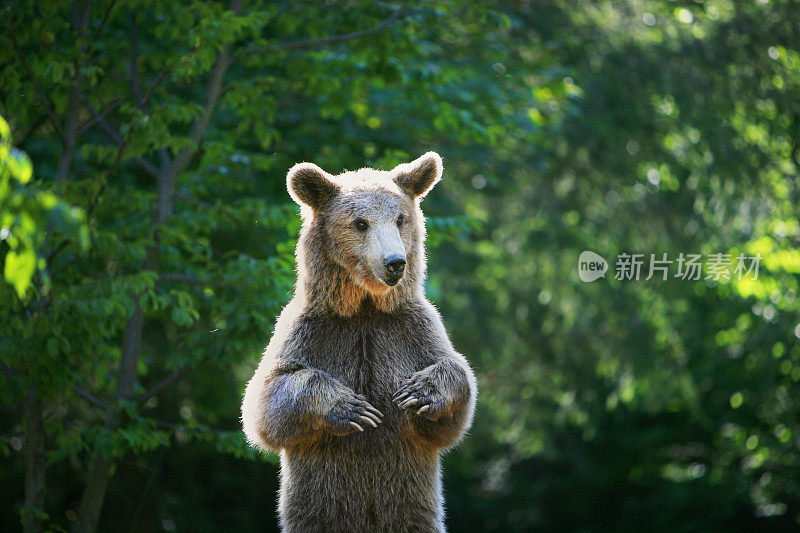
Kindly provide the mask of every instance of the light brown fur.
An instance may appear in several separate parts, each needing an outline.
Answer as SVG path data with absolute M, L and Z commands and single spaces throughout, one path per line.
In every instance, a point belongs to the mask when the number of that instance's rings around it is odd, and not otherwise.
M 431 152 L 415 161 L 386 172 L 367 168 L 333 177 L 310 163 L 298 164 L 290 170 L 287 180 L 290 193 L 302 207 L 303 226 L 297 248 L 298 278 L 295 296 L 282 312 L 262 361 L 247 388 L 242 408 L 243 427 L 251 444 L 281 452 L 281 488 L 279 506 L 282 527 L 287 531 L 444 531 L 439 454 L 459 441 L 471 423 L 476 397 L 476 380 L 464 357 L 453 350 L 436 309 L 424 298 L 422 284 L 425 276 L 424 219 L 418 203 L 442 175 L 441 159 Z M 404 257 L 405 269 L 399 282 L 388 266 L 393 257 Z

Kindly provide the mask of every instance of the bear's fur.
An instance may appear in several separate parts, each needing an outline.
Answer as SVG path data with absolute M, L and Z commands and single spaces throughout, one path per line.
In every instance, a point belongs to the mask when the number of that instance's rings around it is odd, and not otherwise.
M 280 453 L 281 471 L 279 510 L 281 526 L 288 532 L 337 531 L 445 531 L 439 453 L 457 443 L 471 424 L 477 391 L 475 378 L 465 358 L 453 349 L 437 311 L 423 296 L 425 222 L 418 203 L 442 176 L 441 158 L 432 152 L 388 172 L 366 168 L 334 176 L 307 162 L 293 166 L 286 179 L 290 194 L 302 207 L 303 226 L 297 248 L 298 277 L 295 296 L 282 312 L 264 356 L 246 390 L 242 407 L 243 429 L 250 443 Z M 406 258 L 405 272 L 398 282 L 388 263 L 395 258 Z

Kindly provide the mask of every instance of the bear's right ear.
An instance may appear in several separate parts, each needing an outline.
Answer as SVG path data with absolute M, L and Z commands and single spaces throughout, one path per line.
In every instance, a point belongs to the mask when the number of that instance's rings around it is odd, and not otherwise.
M 299 204 L 304 204 L 316 209 L 323 207 L 326 203 L 338 193 L 339 187 L 331 180 L 332 176 L 313 163 L 304 162 L 294 165 L 287 174 L 287 188 L 293 200 Z

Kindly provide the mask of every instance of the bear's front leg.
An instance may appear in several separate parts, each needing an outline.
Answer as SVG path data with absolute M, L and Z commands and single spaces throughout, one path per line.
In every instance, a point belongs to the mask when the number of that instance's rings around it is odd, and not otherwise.
M 413 411 L 413 422 L 417 430 L 417 434 L 438 448 L 449 447 L 456 443 L 468 428 L 471 423 L 477 389 L 474 374 L 461 354 L 453 354 L 415 373 L 403 383 L 392 399 L 400 408 Z
M 366 398 L 323 371 L 299 366 L 288 365 L 274 369 L 263 384 L 259 400 L 255 405 L 245 402 L 247 408 L 243 410 L 243 417 L 255 417 L 254 426 L 262 444 L 266 447 L 277 451 L 283 448 L 293 448 L 311 443 L 324 433 L 342 436 L 358 431 L 363 431 L 365 426 L 377 426 L 383 415 L 368 402 Z

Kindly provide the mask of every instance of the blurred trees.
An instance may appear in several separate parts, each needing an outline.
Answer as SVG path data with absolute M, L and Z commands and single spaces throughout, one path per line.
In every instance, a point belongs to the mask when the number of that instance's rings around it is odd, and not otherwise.
M 797 525 L 799 500 L 797 382 L 800 378 L 798 295 L 798 169 L 798 28 L 795 2 L 642 4 L 538 4 L 518 12 L 512 42 L 534 42 L 559 74 L 551 79 L 529 78 L 534 95 L 529 114 L 541 129 L 516 145 L 512 156 L 500 163 L 495 150 L 491 170 L 482 170 L 464 204 L 483 212 L 485 233 L 478 243 L 462 246 L 456 269 L 463 275 L 444 278 L 444 313 L 459 317 L 461 346 L 481 346 L 483 396 L 476 437 L 493 443 L 483 490 L 485 508 L 474 510 L 484 524 L 518 530 L 531 528 L 610 529 L 650 526 L 658 529 L 783 528 Z M 682 253 L 763 255 L 758 281 L 676 280 L 677 266 L 673 263 L 669 280 L 614 281 L 614 258 L 621 253 L 668 254 L 673 261 Z M 575 274 L 580 251 L 593 250 L 611 261 L 608 279 L 585 285 Z M 510 75 L 530 76 L 532 65 L 511 55 L 504 65 Z M 477 305 L 494 313 L 473 313 Z M 495 515 L 496 504 L 508 512 Z
M 234 2 L 14 2 L 3 7 L 0 116 L 3 166 L 0 199 L 5 277 L 0 293 L 1 443 L 8 467 L 1 470 L 2 523 L 41 528 L 164 530 L 266 529 L 274 526 L 275 457 L 260 462 L 242 441 L 237 417 L 240 395 L 294 280 L 292 251 L 299 220 L 285 190 L 284 171 L 295 162 L 310 159 L 332 172 L 365 165 L 388 167 L 432 148 L 445 155 L 446 178 L 425 203 L 430 229 L 430 294 L 442 309 L 452 337 L 478 369 L 482 400 L 471 437 L 446 460 L 445 477 L 450 529 L 726 529 L 737 527 L 786 529 L 800 513 L 797 383 L 800 379 L 798 174 L 800 155 L 798 22 L 795 2 L 547 2 L 486 5 L 466 3 Z M 674 278 L 622 282 L 613 279 L 613 258 L 621 253 L 668 254 L 673 260 L 681 253 L 762 255 L 758 280 L 688 281 Z M 612 262 L 608 278 L 585 285 L 577 276 L 577 257 L 590 249 Z

